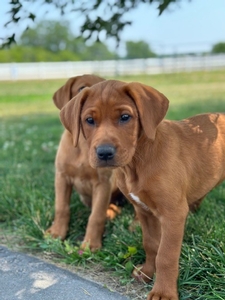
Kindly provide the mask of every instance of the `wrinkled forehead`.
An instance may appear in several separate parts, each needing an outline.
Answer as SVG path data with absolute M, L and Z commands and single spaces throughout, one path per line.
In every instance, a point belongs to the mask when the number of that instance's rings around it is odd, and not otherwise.
M 126 93 L 124 89 L 125 83 L 116 81 L 109 81 L 111 80 L 99 83 L 94 86 L 89 88 L 89 92 L 88 95 L 87 100 L 85 103 L 87 107 L 88 105 L 101 107 L 105 106 L 109 108 L 119 107 L 121 105 L 129 105 L 133 107 L 135 107 L 135 105 L 133 101 Z

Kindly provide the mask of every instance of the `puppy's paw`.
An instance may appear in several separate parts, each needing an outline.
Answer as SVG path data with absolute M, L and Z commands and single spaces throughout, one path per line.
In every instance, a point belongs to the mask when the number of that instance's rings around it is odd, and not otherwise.
M 121 213 L 121 208 L 117 206 L 116 205 L 111 203 L 108 208 L 106 214 L 106 215 L 109 220 L 113 220 L 117 215 Z
M 81 245 L 80 247 L 82 250 L 89 249 L 90 249 L 91 252 L 95 252 L 101 249 L 102 247 L 102 246 L 101 242 L 95 242 L 95 243 L 92 241 L 86 241 L 84 240 Z
M 158 289 L 153 287 L 152 291 L 149 294 L 147 298 L 147 300 L 162 300 L 160 299 L 167 300 L 179 300 L 177 292 L 171 289 L 163 289 L 165 288 Z
M 67 230 L 68 229 L 64 228 L 58 226 L 54 224 L 44 232 L 46 236 L 49 235 L 54 238 L 61 238 L 59 239 L 64 240 L 66 238 Z
M 132 277 L 139 281 L 146 282 L 148 282 L 152 280 L 154 273 L 154 271 L 152 270 L 146 270 L 146 269 L 145 265 L 137 265 L 134 269 L 132 273 Z

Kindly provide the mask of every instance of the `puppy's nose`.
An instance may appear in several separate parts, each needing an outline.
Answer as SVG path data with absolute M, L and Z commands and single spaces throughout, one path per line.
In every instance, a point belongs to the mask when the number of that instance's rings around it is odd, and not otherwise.
M 116 151 L 115 147 L 111 145 L 106 144 L 104 145 L 98 146 L 96 150 L 97 155 L 100 160 L 104 160 L 106 161 L 112 159 L 114 156 Z

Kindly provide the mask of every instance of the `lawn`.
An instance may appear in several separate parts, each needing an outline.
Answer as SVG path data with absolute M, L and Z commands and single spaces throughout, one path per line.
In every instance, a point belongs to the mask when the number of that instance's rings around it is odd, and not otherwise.
M 135 233 L 131 233 L 128 229 L 133 217 L 133 210 L 130 204 L 125 205 L 121 215 L 112 222 L 107 223 L 103 243 L 103 250 L 93 254 L 88 251 L 80 252 L 78 247 L 84 233 L 90 211 L 81 204 L 75 191 L 71 203 L 71 217 L 70 228 L 66 241 L 62 242 L 44 236 L 44 231 L 52 223 L 54 212 L 54 160 L 58 144 L 63 128 L 59 120 L 58 111 L 51 100 L 52 95 L 60 86 L 64 84 L 65 80 L 0 82 L 0 227 L 0 242 L 6 244 L 12 248 L 50 257 L 51 260 L 68 264 L 83 274 L 91 274 L 94 279 L 102 281 L 111 289 L 110 282 L 115 282 L 116 289 L 128 295 L 133 299 L 143 299 L 152 286 L 133 282 L 130 275 L 134 265 L 143 262 L 144 258 L 140 228 L 137 228 Z M 179 292 L 181 300 L 225 299 L 224 283 L 225 279 L 225 183 L 209 193 L 199 210 L 188 217 L 180 262 Z M 225 112 L 225 70 L 220 71 L 175 74 L 132 76 L 117 79 L 128 81 L 138 81 L 153 86 L 166 95 L 170 101 L 170 107 L 167 115 L 168 119 L 180 119 L 203 112 Z M 96 279 L 93 273 L 104 274 Z

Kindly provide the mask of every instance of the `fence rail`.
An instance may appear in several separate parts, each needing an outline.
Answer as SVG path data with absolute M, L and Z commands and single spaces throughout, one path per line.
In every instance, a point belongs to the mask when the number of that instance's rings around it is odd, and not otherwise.
M 173 73 L 178 72 L 188 72 L 200 70 L 210 70 L 225 69 L 225 54 L 218 55 L 192 56 L 170 57 L 154 58 L 144 59 L 122 60 L 98 61 L 66 62 L 49 62 L 27 63 L 0 63 L 0 80 L 18 80 L 55 79 L 66 78 L 83 74 L 92 73 L 102 76 L 128 75 L 147 74 Z

